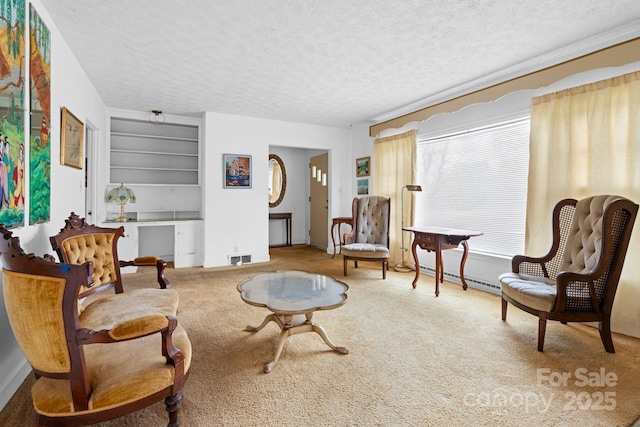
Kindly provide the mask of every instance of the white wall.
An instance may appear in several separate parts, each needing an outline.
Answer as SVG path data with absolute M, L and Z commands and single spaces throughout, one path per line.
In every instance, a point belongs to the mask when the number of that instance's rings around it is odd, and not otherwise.
M 370 156 L 373 161 L 373 142 L 375 138 L 369 137 L 369 127 L 376 123 L 372 122 L 361 122 L 353 125 L 353 133 L 354 143 L 352 148 L 351 163 L 351 170 L 350 175 L 351 186 L 354 197 L 357 197 L 357 179 L 355 170 L 356 166 L 356 159 Z M 369 177 L 369 195 L 375 195 L 375 189 L 373 185 L 373 168 L 370 162 L 371 170 L 370 169 L 371 174 Z M 341 216 L 351 216 L 351 199 L 348 204 L 344 206 L 344 211 Z
M 51 222 L 15 229 L 14 235 L 19 236 L 24 250 L 40 255 L 52 252 L 48 238 L 57 233 L 64 224 L 65 219 L 72 210 L 81 216 L 85 213 L 84 171 L 60 165 L 60 113 L 62 106 L 66 107 L 83 122 L 89 122 L 98 129 L 105 129 L 107 121 L 106 108 L 100 97 L 71 52 L 39 0 L 30 1 L 51 31 L 51 127 L 50 131 L 51 151 Z M 17 344 L 9 325 L 4 304 L 0 304 L 0 391 L 0 409 L 4 406 L 31 370 Z M 99 140 L 99 144 L 104 144 L 105 140 L 103 135 Z M 29 8 L 28 3 L 26 9 L 28 15 Z
M 268 154 L 274 145 L 292 161 L 284 161 L 289 179 L 303 173 L 305 178 L 309 156 L 307 152 L 303 165 L 296 164 L 304 157 L 292 151 L 284 151 L 285 148 L 302 148 L 308 150 L 321 150 L 329 152 L 329 219 L 341 215 L 345 199 L 348 204 L 354 194 L 348 178 L 350 161 L 351 130 L 269 120 L 207 112 L 204 119 L 204 160 L 203 183 L 205 190 L 203 208 L 205 221 L 204 242 L 204 267 L 211 267 L 228 265 L 228 254 L 251 254 L 253 263 L 269 261 L 269 208 L 267 198 L 268 180 Z M 252 189 L 223 189 L 222 154 L 240 154 L 252 156 Z M 286 204 L 271 211 L 278 212 L 293 211 L 295 228 L 293 242 L 305 242 L 307 238 L 300 235 L 308 228 L 306 217 L 304 228 L 298 218 L 302 216 L 302 205 L 299 200 L 293 200 L 293 196 L 299 197 L 302 193 L 298 183 L 293 184 L 288 182 L 287 186 L 292 185 L 292 194 L 285 196 Z M 328 221 L 327 234 L 330 225 Z

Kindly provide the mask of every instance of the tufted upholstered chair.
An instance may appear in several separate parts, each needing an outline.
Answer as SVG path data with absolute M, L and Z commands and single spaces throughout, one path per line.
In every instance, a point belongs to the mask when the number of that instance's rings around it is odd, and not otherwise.
M 157 270 L 157 278 L 160 288 L 165 289 L 170 288 L 170 284 L 164 274 L 167 263 L 156 256 L 149 256 L 139 257 L 132 261 L 122 261 L 118 260 L 117 247 L 118 239 L 124 235 L 124 227 L 114 228 L 98 227 L 94 225 L 87 224 L 85 220 L 72 212 L 65 221 L 65 225 L 57 235 L 50 237 L 50 243 L 62 262 L 74 264 L 80 264 L 91 260 L 94 264 L 94 274 L 92 287 L 82 290 L 80 297 L 84 297 L 101 290 L 113 287 L 117 293 L 122 293 L 123 289 L 120 268 L 126 266 L 154 266 Z
M 92 262 L 75 265 L 58 263 L 26 253 L 20 247 L 19 239 L 0 225 L 0 253 L 3 269 L 3 291 L 6 310 L 15 337 L 32 368 L 36 379 L 31 391 L 34 413 L 33 426 L 76 426 L 98 423 L 128 414 L 163 400 L 169 416 L 169 427 L 178 426 L 178 414 L 181 404 L 181 391 L 189 375 L 192 350 L 189 338 L 175 317 L 157 313 L 128 318 L 108 327 L 94 327 L 78 310 L 79 293 L 92 279 Z
M 72 212 L 69 218 L 65 220 L 65 225 L 57 235 L 50 237 L 50 242 L 61 262 L 72 264 L 82 264 L 88 261 L 92 262 L 94 271 L 91 282 L 78 293 L 82 301 L 80 308 L 87 320 L 91 318 L 92 326 L 99 327 L 102 321 L 102 326 L 107 328 L 124 318 L 147 313 L 160 313 L 166 315 L 175 315 L 178 309 L 179 297 L 177 292 L 170 288 L 170 284 L 163 274 L 167 263 L 155 256 L 140 257 L 132 261 L 119 261 L 117 247 L 118 240 L 124 233 L 124 228 L 106 228 L 87 224 L 84 219 Z M 129 265 L 153 267 L 157 270 L 158 288 L 146 288 L 124 291 L 120 268 Z M 111 289 L 116 291 L 114 295 L 103 292 L 98 299 L 94 294 Z M 94 298 L 84 299 L 93 294 Z
M 512 258 L 512 272 L 500 275 L 502 302 L 502 321 L 506 320 L 508 303 L 539 317 L 538 351 L 543 351 L 547 319 L 565 322 L 599 322 L 600 335 L 606 352 L 615 353 L 611 334 L 610 321 L 613 302 L 638 209 L 638 205 L 627 199 L 618 196 L 600 195 L 579 200 L 567 199 L 558 202 L 554 209 L 552 222 L 553 238 L 552 247 L 546 256 L 536 258 L 519 255 Z
M 351 232 L 346 233 L 344 237 L 345 245 L 340 249 L 343 256 L 343 265 L 344 275 L 347 276 L 347 260 L 353 260 L 357 269 L 359 260 L 372 261 L 380 261 L 382 265 L 382 275 L 385 280 L 390 255 L 389 246 L 390 218 L 390 199 L 378 196 L 367 196 L 354 199 L 352 205 L 353 224 Z

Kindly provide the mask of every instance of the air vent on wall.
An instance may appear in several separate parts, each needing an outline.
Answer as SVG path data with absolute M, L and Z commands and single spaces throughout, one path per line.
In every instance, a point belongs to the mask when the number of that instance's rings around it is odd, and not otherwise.
M 251 254 L 239 255 L 235 254 L 233 255 L 228 255 L 229 265 L 239 265 L 251 263 L 252 259 L 252 255 Z

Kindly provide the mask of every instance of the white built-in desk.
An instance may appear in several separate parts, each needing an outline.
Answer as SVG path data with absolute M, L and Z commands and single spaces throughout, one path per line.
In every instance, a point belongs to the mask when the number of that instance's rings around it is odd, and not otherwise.
M 156 255 L 168 262 L 173 262 L 176 268 L 196 266 L 202 265 L 203 255 L 203 220 L 197 219 L 189 219 L 179 220 L 174 219 L 170 220 L 153 220 L 120 222 L 108 221 L 100 226 L 116 228 L 122 225 L 125 229 L 124 238 L 119 240 L 118 251 L 119 260 L 131 260 L 139 256 Z M 128 267 L 122 271 L 127 272 Z

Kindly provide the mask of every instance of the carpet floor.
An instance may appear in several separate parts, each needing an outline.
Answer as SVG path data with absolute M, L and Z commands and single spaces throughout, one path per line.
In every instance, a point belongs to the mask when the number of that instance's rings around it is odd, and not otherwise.
M 187 331 L 194 347 L 191 373 L 184 390 L 180 419 L 183 426 L 605 426 L 631 426 L 640 416 L 640 339 L 617 334 L 613 338 L 616 354 L 605 353 L 597 329 L 587 325 L 548 322 L 544 353 L 536 351 L 538 319 L 510 305 L 506 323 L 501 320 L 500 297 L 472 289 L 463 291 L 459 285 L 445 282 L 437 299 L 434 295 L 433 276 L 422 275 L 416 289 L 411 288 L 413 273 L 388 272 L 386 281 L 381 278 L 380 264 L 360 263 L 358 270 L 349 265 L 349 277 L 342 276 L 342 259 L 304 245 L 273 249 L 269 263 L 219 268 L 170 269 L 166 274 L 180 295 L 179 320 Z M 272 358 L 280 329 L 273 322 L 257 333 L 245 332 L 246 325 L 258 326 L 269 311 L 242 302 L 236 284 L 258 272 L 294 269 L 332 275 L 350 286 L 347 303 L 338 309 L 316 312 L 313 319 L 324 327 L 331 341 L 350 350 L 346 355 L 333 352 L 317 334 L 307 333 L 289 337 L 276 367 L 267 375 L 262 370 Z M 0 414 L 0 426 L 30 425 L 31 417 L 30 388 L 34 379 L 30 375 Z M 163 426 L 168 421 L 161 401 L 143 410 L 100 426 Z M 147 270 L 124 276 L 125 287 L 151 286 L 154 272 Z

